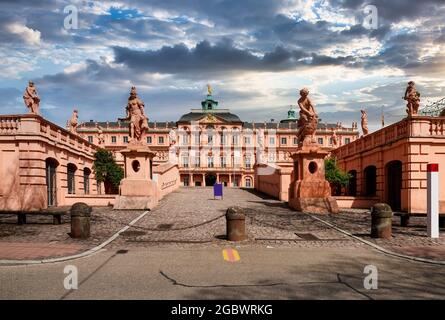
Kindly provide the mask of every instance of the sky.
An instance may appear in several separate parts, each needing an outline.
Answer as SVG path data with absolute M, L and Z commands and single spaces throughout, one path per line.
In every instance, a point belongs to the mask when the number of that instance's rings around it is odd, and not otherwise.
M 421 108 L 445 96 L 445 5 L 445 0 L 408 1 L 404 0 L 274 0 L 134 0 L 118 1 L 44 0 L 40 1 L 0 0 L 0 114 L 18 114 L 27 112 L 22 96 L 29 80 L 33 80 L 41 100 L 41 114 L 48 119 L 64 127 L 74 108 L 78 108 L 80 121 L 113 121 L 123 116 L 131 86 L 135 85 L 145 105 L 150 121 L 175 121 L 192 108 L 199 108 L 206 94 L 206 84 L 212 84 L 214 98 L 219 101 L 219 107 L 229 109 L 244 121 L 266 121 L 286 118 L 289 105 L 296 105 L 301 87 L 307 87 L 321 121 L 351 126 L 352 121 L 360 122 L 360 109 L 367 109 L 370 131 L 380 128 L 380 116 L 383 109 L 386 125 L 405 117 L 405 102 L 402 98 L 408 81 L 414 80 L 421 95 Z M 371 17 L 368 5 L 374 5 L 376 15 Z

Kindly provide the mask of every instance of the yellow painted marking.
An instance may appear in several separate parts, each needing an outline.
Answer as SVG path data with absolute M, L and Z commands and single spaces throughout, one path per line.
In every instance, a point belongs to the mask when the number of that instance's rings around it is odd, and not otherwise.
M 223 259 L 226 261 L 231 262 L 235 262 L 240 260 L 240 256 L 237 250 L 231 248 L 227 248 L 222 251 Z

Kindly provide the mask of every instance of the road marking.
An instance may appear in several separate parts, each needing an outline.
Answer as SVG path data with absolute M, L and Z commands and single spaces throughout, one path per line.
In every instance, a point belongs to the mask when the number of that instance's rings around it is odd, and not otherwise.
M 235 262 L 240 260 L 240 256 L 237 250 L 231 248 L 227 248 L 222 251 L 223 259 L 226 261 L 231 262 Z

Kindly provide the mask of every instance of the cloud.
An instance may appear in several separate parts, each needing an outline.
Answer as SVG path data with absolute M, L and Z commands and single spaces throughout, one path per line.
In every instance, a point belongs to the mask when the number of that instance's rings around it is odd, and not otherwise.
M 17 35 L 26 43 L 30 45 L 39 45 L 40 43 L 40 39 L 41 35 L 40 31 L 29 28 L 27 26 L 19 24 L 20 23 L 13 23 L 9 25 L 8 25 L 6 29 L 11 33 Z
M 289 50 L 281 46 L 276 47 L 273 51 L 267 52 L 262 56 L 258 56 L 246 49 L 240 49 L 234 46 L 234 43 L 226 39 L 213 45 L 207 41 L 203 41 L 199 43 L 194 47 L 190 49 L 184 44 L 175 45 L 171 47 L 165 46 L 158 50 L 153 50 L 139 51 L 121 47 L 113 47 L 116 63 L 123 64 L 133 69 L 142 70 L 149 72 L 156 72 L 174 74 L 219 72 L 221 73 L 253 70 L 258 71 L 276 71 L 293 69 L 298 66 L 319 65 L 334 65 L 352 63 L 354 62 L 353 57 L 338 57 L 334 58 L 320 55 L 299 50 Z

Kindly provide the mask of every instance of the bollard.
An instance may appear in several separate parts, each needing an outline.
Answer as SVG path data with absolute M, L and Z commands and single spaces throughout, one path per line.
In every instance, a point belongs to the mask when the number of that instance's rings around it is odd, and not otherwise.
M 427 164 L 427 233 L 428 237 L 433 238 L 439 238 L 439 178 L 438 173 L 439 165 L 435 163 Z
M 241 241 L 246 239 L 245 224 L 245 216 L 242 208 L 238 207 L 229 207 L 226 212 L 227 234 L 227 240 L 232 241 Z
M 392 217 L 393 215 L 391 207 L 387 204 L 383 203 L 377 203 L 372 207 L 371 214 L 371 238 L 379 238 L 390 239 L 392 235 Z
M 90 217 L 92 208 L 86 204 L 81 202 L 78 202 L 73 205 L 70 210 L 71 220 L 71 230 L 70 237 L 75 238 L 85 239 L 90 237 Z

